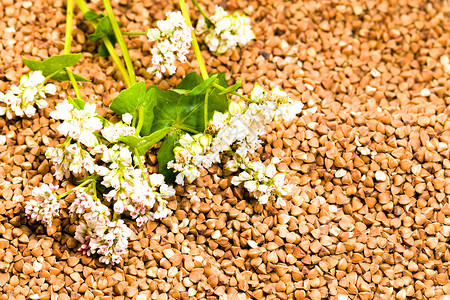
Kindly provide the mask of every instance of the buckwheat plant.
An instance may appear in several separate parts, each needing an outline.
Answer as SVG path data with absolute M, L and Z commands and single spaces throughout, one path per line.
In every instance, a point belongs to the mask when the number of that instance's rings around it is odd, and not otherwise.
M 34 188 L 25 206 L 25 213 L 32 221 L 39 221 L 48 227 L 59 216 L 61 208 L 60 201 L 71 193 L 75 194 L 74 200 L 69 200 L 68 214 L 76 224 L 75 239 L 80 242 L 79 250 L 88 255 L 98 254 L 100 261 L 106 264 L 119 264 L 127 252 L 128 240 L 132 233 L 129 224 L 134 221 L 139 228 L 149 221 L 165 218 L 171 213 L 167 202 L 175 199 L 175 190 L 171 183 L 182 185 L 193 182 L 215 164 L 222 164 L 225 175 L 233 175 L 230 183 L 243 187 L 263 205 L 271 201 L 284 206 L 286 196 L 292 188 L 287 182 L 286 174 L 276 171 L 277 158 L 266 164 L 254 158 L 254 153 L 262 144 L 261 135 L 265 134 L 265 126 L 273 121 L 277 123 L 292 120 L 302 110 L 302 103 L 291 99 L 277 87 L 269 94 L 258 84 L 248 97 L 237 92 L 241 85 L 241 78 L 230 87 L 223 73 L 208 74 L 184 0 L 178 0 L 182 12 L 168 12 L 166 20 L 157 21 L 157 27 L 141 32 L 122 32 L 113 12 L 110 0 L 103 0 L 104 12 L 97 13 L 90 10 L 84 0 L 75 0 L 84 17 L 94 28 L 94 33 L 89 36 L 90 41 L 99 41 L 99 55 L 110 57 L 121 74 L 126 87 L 112 101 L 109 108 L 121 117 L 122 121 L 112 122 L 99 116 L 96 110 L 96 104 L 83 101 L 78 81 L 90 81 L 70 70 L 80 59 L 82 54 L 70 54 L 73 18 L 74 0 L 67 0 L 67 18 L 64 53 L 39 61 L 24 58 L 24 62 L 33 72 L 22 77 L 19 86 L 12 86 L 9 92 L 0 95 L 0 113 L 8 118 L 33 116 L 38 108 L 47 107 L 46 94 L 54 94 L 57 88 L 47 80 L 71 82 L 76 98 L 68 98 L 58 103 L 49 116 L 59 123 L 57 130 L 66 139 L 62 144 L 47 148 L 45 155 L 53 166 L 55 182 Z M 255 37 L 250 26 L 250 18 L 238 13 L 228 14 L 220 7 L 216 7 L 216 13 L 210 18 L 202 11 L 197 1 L 193 0 L 203 17 L 197 24 L 197 30 L 205 35 L 205 42 L 210 50 L 219 54 L 237 46 L 242 47 Z M 158 77 L 176 74 L 177 64 L 185 62 L 192 47 L 201 76 L 194 72 L 188 73 L 175 88 L 164 90 L 136 79 L 132 62 L 123 35 L 146 35 L 155 43 L 152 51 L 152 64 L 147 71 Z M 151 173 L 146 163 L 146 153 L 151 147 L 156 151 L 160 173 Z M 194 189 L 187 196 L 192 201 L 200 201 Z M 70 186 L 67 182 L 76 186 L 68 191 L 58 186 Z M 116 40 L 120 49 L 121 59 L 114 46 Z M 153 146 L 161 141 L 158 148 Z

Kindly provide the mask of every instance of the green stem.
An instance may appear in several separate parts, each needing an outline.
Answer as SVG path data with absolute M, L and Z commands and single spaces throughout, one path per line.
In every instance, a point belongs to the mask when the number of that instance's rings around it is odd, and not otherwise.
M 65 40 L 64 51 L 65 54 L 69 54 L 71 45 L 72 35 L 73 14 L 73 8 L 74 4 L 73 0 L 67 0 L 67 4 L 66 21 Z
M 138 111 L 138 124 L 136 128 L 135 135 L 135 136 L 139 136 L 139 134 L 142 128 L 144 120 L 144 110 L 141 106 Z
M 75 92 L 78 99 L 82 99 L 82 96 L 76 80 L 71 70 L 67 66 L 66 71 L 67 73 L 71 82 Z
M 200 13 L 205 19 L 206 22 L 208 26 L 214 26 L 214 24 L 212 22 L 202 9 L 198 3 L 197 0 L 192 0 L 194 4 L 198 9 Z
M 205 129 L 208 125 L 208 101 L 210 89 L 208 88 L 206 91 L 205 95 L 204 110 L 204 123 Z
M 176 128 L 192 133 L 196 134 L 200 133 L 200 132 L 188 126 L 181 124 L 179 124 L 175 126 Z
M 130 57 L 122 34 L 119 28 L 119 26 L 117 22 L 114 17 L 114 15 L 110 1 L 111 0 L 103 0 L 103 1 L 107 15 L 109 19 L 118 43 L 122 52 L 122 55 L 124 59 L 127 70 L 128 68 L 128 73 L 131 80 L 132 85 L 136 83 L 136 78 L 132 62 Z
M 111 57 L 111 58 L 116 65 L 118 69 L 121 73 L 126 85 L 129 87 L 133 86 L 132 85 L 131 80 L 124 66 L 116 52 L 110 40 L 107 36 L 106 36 L 102 38 L 102 39 Z M 75 0 L 82 13 L 85 14 L 90 11 L 85 1 L 83 0 Z M 97 27 L 98 21 L 96 20 L 89 20 L 89 21 L 93 26 L 95 28 Z
M 121 73 L 124 79 L 127 86 L 130 87 L 133 85 L 130 77 L 119 57 L 115 51 L 114 47 L 108 37 L 102 37 L 103 41 L 113 61 L 114 62 Z
M 115 212 L 114 212 L 112 220 L 112 222 L 116 221 L 118 217 L 118 214 Z
M 69 54 L 70 52 L 72 36 L 73 15 L 74 1 L 72 0 L 67 0 L 66 24 L 65 36 L 64 53 L 65 54 Z M 82 99 L 81 93 L 76 80 L 70 68 L 66 67 L 65 69 L 68 75 L 74 89 L 77 98 Z M 52 74 L 50 77 L 53 76 Z
M 124 35 L 132 36 L 137 35 L 147 35 L 147 32 L 121 32 L 123 36 Z
M 138 160 L 139 166 L 142 171 L 143 178 L 147 181 L 148 179 L 146 173 L 144 171 L 144 167 L 141 157 L 138 152 L 137 149 L 134 149 L 134 153 Z
M 73 192 L 76 188 L 80 188 L 87 185 L 87 184 L 92 182 L 92 181 L 96 179 L 89 179 L 91 180 L 87 180 L 82 183 L 75 188 L 68 191 L 62 194 L 57 196 L 57 199 L 60 199 L 64 197 Z
M 230 92 L 230 94 L 237 96 L 244 100 L 248 102 L 252 102 L 253 101 L 249 98 L 239 93 L 235 92 Z M 215 88 L 216 88 L 221 91 L 225 90 L 226 89 L 218 84 L 214 83 L 211 85 Z
M 192 31 L 192 45 L 194 52 L 196 58 L 198 63 L 199 67 L 203 80 L 205 80 L 209 78 L 206 68 L 205 64 L 201 55 L 201 52 L 194 31 Z M 186 5 L 185 0 L 179 0 L 179 2 L 183 16 L 184 16 L 186 23 L 189 27 L 192 27 L 192 25 Z

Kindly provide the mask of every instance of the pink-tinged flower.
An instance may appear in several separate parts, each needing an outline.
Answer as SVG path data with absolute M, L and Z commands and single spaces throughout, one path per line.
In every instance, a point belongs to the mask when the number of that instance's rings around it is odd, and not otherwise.
M 135 135 L 135 127 L 129 126 L 124 124 L 120 122 L 118 122 L 118 123 L 106 125 L 101 131 L 102 136 L 109 142 L 112 143 L 116 142 L 118 138 L 123 137 L 121 136 Z M 124 118 L 128 120 L 128 118 L 126 117 Z M 132 119 L 129 119 L 130 123 Z
M 32 192 L 33 199 L 28 202 L 25 207 L 25 214 L 31 219 L 36 221 L 40 221 L 48 226 L 52 226 L 53 217 L 59 215 L 60 206 L 58 197 L 56 193 L 58 187 L 51 184 L 44 184 L 39 187 L 35 187 Z

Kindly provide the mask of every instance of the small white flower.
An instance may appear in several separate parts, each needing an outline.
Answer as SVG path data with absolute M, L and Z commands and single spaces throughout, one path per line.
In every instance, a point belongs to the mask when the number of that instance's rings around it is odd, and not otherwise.
M 242 46 L 246 45 L 249 41 L 255 38 L 255 36 L 250 25 L 250 19 L 243 14 L 240 14 L 236 12 L 231 15 L 228 15 L 221 6 L 216 6 L 215 14 L 209 19 L 213 24 L 208 24 L 203 18 L 199 21 L 196 28 L 199 33 L 205 33 L 206 35 L 205 40 L 210 50 L 219 54 L 225 53 L 227 51 L 236 47 L 237 45 Z
M 48 84 L 44 86 L 45 78 L 40 71 L 35 71 L 21 77 L 19 86 L 13 85 L 6 94 L 0 93 L 0 102 L 6 103 L 6 106 L 0 108 L 0 115 L 5 115 L 9 119 L 13 118 L 14 115 L 21 117 L 25 115 L 28 117 L 32 117 L 36 112 L 35 104 L 41 109 L 46 107 L 48 104 L 46 100 L 44 100 L 46 93 L 53 94 L 56 92 L 56 87 L 52 84 Z
M 167 71 L 170 75 L 175 74 L 176 70 L 175 61 L 186 62 L 187 60 L 186 56 L 189 52 L 190 46 L 192 39 L 191 33 L 193 28 L 187 26 L 181 12 L 167 12 L 167 19 L 158 21 L 157 24 L 157 28 L 149 29 L 147 35 L 150 41 L 156 41 L 157 43 L 155 47 L 151 50 L 152 56 L 152 64 L 154 65 L 147 70 L 149 73 L 154 74 L 161 79 L 163 73 Z
M 26 204 L 25 209 L 25 213 L 29 218 L 37 221 L 41 221 L 48 226 L 52 225 L 53 217 L 58 215 L 59 213 L 60 206 L 58 197 L 56 193 L 58 186 L 54 186 L 51 184 L 44 184 L 39 187 L 35 187 L 32 191 L 33 198 Z
M 130 125 L 132 121 L 133 116 L 131 114 L 127 113 L 126 113 L 122 115 L 122 119 L 125 124 Z

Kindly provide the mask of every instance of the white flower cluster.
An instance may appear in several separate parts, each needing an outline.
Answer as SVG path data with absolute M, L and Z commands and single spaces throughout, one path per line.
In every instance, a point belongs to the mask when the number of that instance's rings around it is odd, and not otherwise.
M 147 35 L 150 41 L 156 41 L 157 43 L 155 47 L 151 50 L 152 56 L 152 64 L 154 65 L 147 70 L 150 74 L 154 74 L 159 78 L 167 71 L 170 75 L 175 74 L 177 68 L 175 64 L 177 60 L 183 63 L 187 61 L 186 55 L 188 54 L 191 45 L 193 28 L 187 26 L 181 12 L 167 12 L 167 19 L 158 21 L 157 24 L 157 28 L 148 29 Z
M 120 220 L 112 222 L 109 217 L 110 213 L 109 208 L 105 205 L 95 196 L 95 191 L 91 196 L 92 189 L 88 187 L 86 188 L 76 188 L 76 197 L 69 210 L 72 215 L 76 215 L 82 219 L 76 229 L 75 237 L 82 245 L 79 250 L 88 255 L 96 253 L 100 255 L 100 261 L 106 264 L 119 264 L 122 259 L 121 255 L 126 253 L 128 245 L 128 238 L 131 234 L 131 230 Z
M 49 147 L 45 154 L 55 166 L 55 176 L 59 181 L 73 176 L 86 179 L 82 184 L 88 187 L 75 187 L 76 198 L 69 208 L 70 213 L 81 221 L 76 230 L 76 237 L 83 245 L 80 250 L 89 255 L 95 253 L 102 256 L 100 260 L 106 263 L 118 263 L 121 259 L 121 255 L 127 251 L 128 239 L 132 231 L 120 220 L 116 220 L 118 215 L 126 213 L 136 220 L 138 226 L 142 226 L 147 221 L 166 217 L 169 212 L 167 205 L 167 199 L 175 195 L 175 189 L 164 183 L 164 176 L 160 174 L 147 175 L 147 170 L 139 168 L 139 162 L 145 162 L 145 157 L 138 157 L 130 151 L 127 145 L 118 141 L 121 136 L 135 135 L 136 129 L 131 125 L 132 117 L 129 113 L 122 116 L 123 121 L 115 124 L 100 119 L 95 110 L 95 105 L 86 103 L 83 109 L 78 109 L 68 102 L 64 101 L 56 106 L 56 110 L 51 113 L 52 117 L 63 121 L 58 127 L 58 131 L 69 138 L 64 143 L 56 147 Z M 35 220 L 41 220 L 47 224 L 51 224 L 52 216 L 59 212 L 59 204 L 56 194 L 51 192 L 55 187 L 44 185 L 33 190 L 33 195 L 38 198 L 30 201 L 26 207 L 26 214 Z M 95 187 L 98 181 L 107 190 L 100 201 L 97 197 L 97 191 Z M 115 216 L 110 220 L 110 209 L 111 206 Z
M 83 110 L 76 109 L 65 99 L 64 102 L 60 103 L 56 106 L 55 110 L 50 113 L 50 116 L 55 119 L 64 120 L 57 128 L 61 134 L 77 140 L 84 145 L 88 147 L 95 147 L 99 143 L 96 135 L 96 131 L 102 129 L 102 123 L 95 110 L 96 109 L 95 104 L 86 103 Z
M 206 33 L 205 41 L 211 51 L 222 54 L 231 49 L 236 47 L 237 45 L 242 46 L 246 45 L 249 41 L 255 38 L 255 35 L 252 30 L 250 24 L 250 19 L 244 14 L 240 14 L 236 12 L 229 16 L 221 6 L 216 6 L 215 14 L 210 18 L 211 24 L 204 19 L 200 19 L 197 25 L 196 30 L 200 33 Z
M 41 109 L 47 107 L 46 94 L 56 94 L 56 86 L 53 84 L 44 85 L 45 78 L 40 71 L 35 71 L 21 77 L 19 86 L 12 85 L 10 89 L 6 94 L 0 93 L 0 102 L 6 103 L 6 106 L 0 106 L 0 115 L 6 115 L 7 119 L 11 119 L 15 116 L 22 117 L 25 115 L 28 117 L 32 117 L 36 112 L 35 104 Z
M 120 219 L 116 221 L 107 221 L 105 224 L 85 218 L 85 222 L 81 222 L 76 228 L 75 237 L 82 245 L 79 250 L 83 252 L 84 254 L 89 255 L 96 253 L 100 255 L 99 261 L 106 264 L 119 264 L 122 260 L 122 255 L 127 253 L 128 239 L 131 236 L 132 230 Z
M 52 226 L 53 217 L 59 215 L 60 205 L 58 197 L 56 193 L 58 187 L 51 184 L 44 184 L 39 187 L 35 187 L 32 192 L 33 199 L 28 201 L 25 207 L 25 212 L 28 217 L 33 220 L 42 222 L 48 226 Z
M 47 148 L 46 157 L 50 159 L 55 167 L 55 177 L 57 180 L 61 180 L 65 178 L 70 178 L 71 171 L 74 176 L 86 176 L 95 172 L 95 161 L 93 157 L 77 143 L 78 144 L 67 144 L 68 139 L 66 142 L 56 147 L 57 148 L 51 147 Z
M 266 167 L 260 162 L 250 162 L 247 156 L 255 152 L 262 142 L 258 137 L 265 134 L 265 125 L 274 120 L 278 122 L 291 120 L 302 111 L 303 104 L 287 97 L 286 93 L 275 87 L 270 95 L 259 85 L 255 85 L 251 95 L 252 102 L 248 106 L 243 102 L 231 102 L 228 113 L 216 112 L 206 130 L 213 134 L 199 134 L 192 137 L 187 134 L 180 137 L 178 146 L 174 148 L 175 160 L 168 163 L 168 167 L 178 172 L 176 179 L 177 184 L 184 184 L 184 179 L 191 183 L 200 176 L 200 169 L 210 168 L 212 164 L 221 162 L 221 154 L 225 152 L 232 153 L 234 159 L 225 164 L 228 171 L 235 172 L 239 169 L 245 170 L 241 174 L 233 179 L 235 184 L 243 182 L 248 191 L 262 203 L 266 203 L 269 199 L 282 203 L 281 196 L 285 196 L 290 187 L 283 188 L 285 178 L 283 173 L 277 174 L 273 164 Z
M 160 174 L 151 174 L 148 181 L 143 169 L 133 167 L 133 155 L 125 146 L 118 144 L 114 144 L 112 148 L 108 148 L 104 145 L 99 145 L 91 151 L 94 153 L 102 153 L 102 159 L 109 167 L 101 166 L 97 166 L 96 173 L 103 177 L 102 185 L 108 188 L 113 188 L 103 197 L 110 202 L 114 202 L 114 210 L 117 214 L 121 214 L 125 211 L 129 212 L 132 218 L 136 219 L 138 227 L 150 220 L 165 218 L 170 213 L 166 205 L 166 199 L 176 194 L 174 188 L 164 183 L 164 176 Z M 156 205 L 156 212 L 151 211 Z
M 236 172 L 239 168 L 244 170 L 239 175 L 232 178 L 232 184 L 237 185 L 243 184 L 244 188 L 248 190 L 252 196 L 258 200 L 260 204 L 265 204 L 270 200 L 275 202 L 279 205 L 284 206 L 285 204 L 283 197 L 292 192 L 292 185 L 285 183 L 286 179 L 286 174 L 281 172 L 277 172 L 275 164 L 279 162 L 277 158 L 273 158 L 270 164 L 266 167 L 261 161 L 249 161 L 248 157 L 243 158 L 236 155 L 235 159 L 228 161 L 225 167 L 232 172 Z

